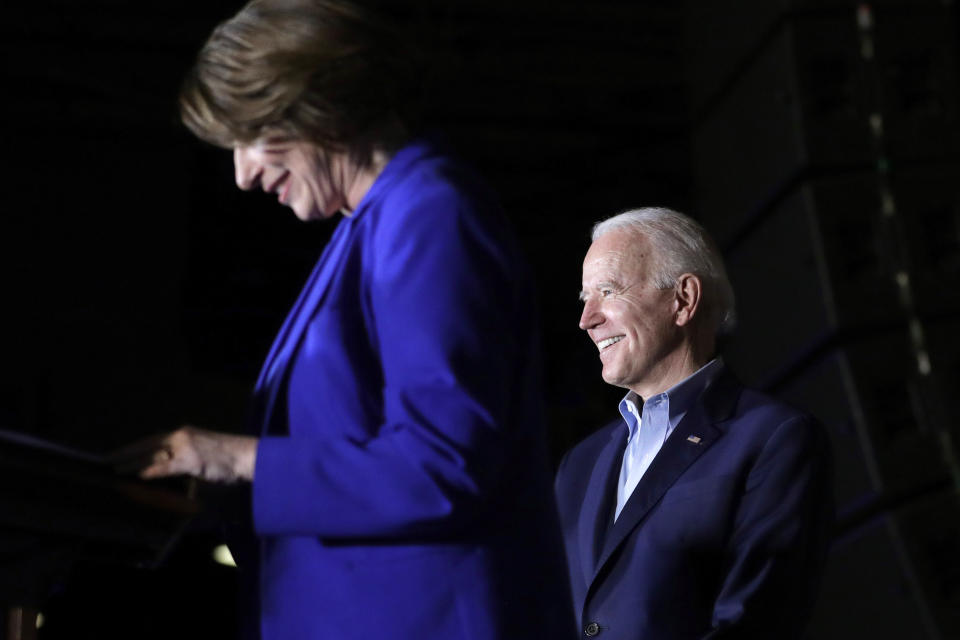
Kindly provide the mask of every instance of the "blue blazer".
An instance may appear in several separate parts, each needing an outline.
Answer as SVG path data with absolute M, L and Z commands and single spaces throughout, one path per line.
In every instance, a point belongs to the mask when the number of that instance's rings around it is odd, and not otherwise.
M 817 588 L 828 543 L 832 512 L 831 474 L 826 434 L 810 417 L 757 392 L 744 388 L 726 371 L 706 391 L 675 428 L 613 523 L 616 486 L 628 430 L 621 419 L 594 433 L 565 456 L 555 481 L 578 624 L 583 634 L 613 640 L 670 640 L 712 638 L 790 639 L 800 637 Z
M 563 638 L 574 630 L 563 554 L 545 449 L 537 353 L 537 335 L 531 284 L 496 201 L 474 175 L 429 142 L 418 141 L 397 152 L 350 218 L 342 219 L 277 338 L 255 389 L 255 418 L 261 432 L 252 491 L 254 526 L 260 540 L 260 614 L 262 638 L 280 640 L 321 638 L 376 640 L 431 637 L 444 639 Z

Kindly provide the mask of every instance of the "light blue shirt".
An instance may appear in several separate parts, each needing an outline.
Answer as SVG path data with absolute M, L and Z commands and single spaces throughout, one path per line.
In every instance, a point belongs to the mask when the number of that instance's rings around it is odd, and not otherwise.
M 715 358 L 694 373 L 666 391 L 653 396 L 645 401 L 632 391 L 621 400 L 619 409 L 628 429 L 628 441 L 624 452 L 617 489 L 617 500 L 614 520 L 618 518 L 623 507 L 666 440 L 685 415 L 687 411 L 723 369 L 721 358 Z

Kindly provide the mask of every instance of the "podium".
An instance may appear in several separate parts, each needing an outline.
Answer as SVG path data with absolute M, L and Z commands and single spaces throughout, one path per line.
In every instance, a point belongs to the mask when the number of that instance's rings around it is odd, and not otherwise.
M 5 640 L 30 640 L 36 636 L 36 614 L 52 584 L 77 562 L 148 567 L 157 566 L 172 548 L 188 524 L 200 511 L 200 505 L 192 496 L 191 484 L 183 480 L 148 482 L 116 474 L 104 459 L 20 433 L 0 430 L 0 605 L 5 613 Z

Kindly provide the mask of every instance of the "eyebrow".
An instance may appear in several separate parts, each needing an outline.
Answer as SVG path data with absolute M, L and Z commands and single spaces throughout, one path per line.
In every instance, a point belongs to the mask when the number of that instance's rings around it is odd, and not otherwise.
M 615 291 L 622 291 L 624 287 L 618 282 L 611 280 L 599 282 L 593 289 L 611 289 Z M 588 294 L 585 289 L 581 289 L 578 297 L 583 302 Z

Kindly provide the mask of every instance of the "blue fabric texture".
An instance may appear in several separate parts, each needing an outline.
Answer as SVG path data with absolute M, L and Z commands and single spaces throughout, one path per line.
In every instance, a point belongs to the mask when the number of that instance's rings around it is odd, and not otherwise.
M 565 567 L 545 452 L 536 324 L 531 283 L 496 200 L 474 174 L 430 140 L 418 140 L 395 154 L 351 217 L 342 219 L 277 337 L 255 388 L 254 421 L 261 434 L 252 493 L 254 525 L 260 540 L 260 614 L 262 638 L 407 639 L 427 636 L 448 639 L 569 638 L 573 626 Z

